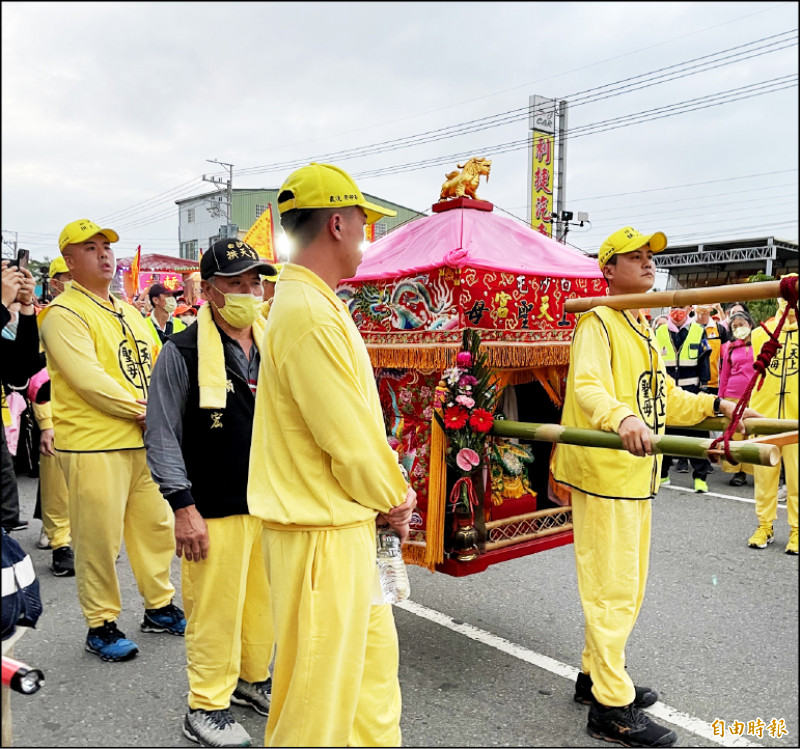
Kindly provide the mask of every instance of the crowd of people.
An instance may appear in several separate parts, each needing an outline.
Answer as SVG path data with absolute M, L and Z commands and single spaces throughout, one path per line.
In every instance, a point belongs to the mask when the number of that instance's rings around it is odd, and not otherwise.
M 52 549 L 54 575 L 76 578 L 77 599 L 86 622 L 85 650 L 108 662 L 135 658 L 140 646 L 117 627 L 121 604 L 116 564 L 123 540 L 142 601 L 141 633 L 184 636 L 189 693 L 182 733 L 202 746 L 249 746 L 253 740 L 230 712 L 230 703 L 248 706 L 267 718 L 265 742 L 268 746 L 400 746 L 399 645 L 390 604 L 376 604 L 375 522 L 387 523 L 405 541 L 416 498 L 389 444 L 369 356 L 347 307 L 335 294 L 339 282 L 356 274 L 365 226 L 394 213 L 365 199 L 350 175 L 335 166 L 313 163 L 290 174 L 278 193 L 281 226 L 294 247 L 291 263 L 276 267 L 239 239 L 219 239 L 200 259 L 198 300 L 154 284 L 130 304 L 111 294 L 117 233 L 84 218 L 65 225 L 49 273 L 50 300 L 37 308 L 31 272 L 2 261 L 3 394 L 24 392 L 38 425 L 40 548 Z M 716 415 L 731 416 L 766 337 L 743 307 L 674 308 L 651 325 L 639 310 L 616 311 L 601 306 L 580 317 L 574 333 L 562 424 L 618 432 L 627 454 L 559 444 L 551 463 L 555 479 L 571 487 L 578 589 L 585 617 L 585 645 L 574 700 L 589 705 L 588 733 L 627 746 L 671 746 L 677 736 L 641 711 L 659 699 L 655 688 L 636 686 L 625 668 L 625 647 L 643 603 L 648 567 L 652 497 L 669 481 L 670 460 L 654 455 L 650 436 Z M 626 228 L 611 234 L 597 258 L 612 295 L 648 292 L 656 279 L 653 255 L 666 249 L 667 237 Z M 797 322 L 793 312 L 782 334 L 785 344 L 763 390 L 745 415 L 797 419 Z M 754 469 L 758 529 L 748 545 L 761 549 L 773 541 L 780 466 Z M 2 521 L 4 532 L 22 529 L 12 455 L 2 430 Z M 797 555 L 797 444 L 782 447 L 788 490 L 790 536 L 785 552 Z M 692 461 L 695 491 L 707 492 L 708 460 Z M 169 574 L 173 553 L 181 558 L 181 606 Z M 728 466 L 734 485 L 746 482 L 747 467 Z

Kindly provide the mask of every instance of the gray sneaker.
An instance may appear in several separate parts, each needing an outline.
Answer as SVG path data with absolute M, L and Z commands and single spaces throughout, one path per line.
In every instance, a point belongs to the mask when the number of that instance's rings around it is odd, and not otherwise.
M 253 683 L 249 683 L 241 679 L 238 680 L 237 686 L 231 697 L 231 702 L 239 705 L 251 707 L 261 715 L 268 716 L 271 702 L 271 679 L 269 678 L 265 681 Z
M 189 739 L 203 746 L 210 747 L 251 747 L 251 738 L 243 726 L 234 720 L 229 709 L 212 711 L 207 711 L 199 710 L 189 710 L 185 717 L 183 725 L 183 734 Z

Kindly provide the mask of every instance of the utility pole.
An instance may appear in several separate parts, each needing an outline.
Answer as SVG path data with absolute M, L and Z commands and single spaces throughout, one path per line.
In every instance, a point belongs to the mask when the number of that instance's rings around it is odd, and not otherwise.
M 226 184 L 227 199 L 226 224 L 225 236 L 229 237 L 236 234 L 237 228 L 231 232 L 232 222 L 232 204 L 233 164 L 226 163 L 216 159 L 212 160 L 205 160 L 210 163 L 215 163 L 228 168 L 229 172 L 229 177 L 227 181 L 217 177 L 203 175 L 202 180 L 221 185 Z
M 18 249 L 18 232 L 9 230 L 2 230 L 2 243 L 7 246 L 13 248 L 14 257 L 16 257 Z M 13 243 L 6 239 L 6 235 L 13 235 L 14 237 Z
M 566 208 L 566 168 L 567 146 L 567 112 L 568 106 L 566 100 L 560 100 L 558 110 L 558 133 L 557 137 L 558 153 L 556 208 L 555 215 L 561 219 L 556 226 L 556 237 L 558 241 L 564 242 L 568 231 L 568 224 L 562 215 Z

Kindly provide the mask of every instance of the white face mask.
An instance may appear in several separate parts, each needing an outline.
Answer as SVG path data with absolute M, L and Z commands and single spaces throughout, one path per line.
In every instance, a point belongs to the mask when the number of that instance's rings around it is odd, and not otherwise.
M 179 318 L 184 324 L 188 326 L 192 324 L 196 321 L 196 317 L 190 314 L 186 314 Z
M 733 330 L 733 336 L 739 340 L 745 340 L 751 333 L 751 328 L 745 325 L 744 326 L 740 326 Z
M 168 314 L 173 314 L 177 306 L 177 300 L 173 297 L 168 297 L 165 301 L 165 309 Z

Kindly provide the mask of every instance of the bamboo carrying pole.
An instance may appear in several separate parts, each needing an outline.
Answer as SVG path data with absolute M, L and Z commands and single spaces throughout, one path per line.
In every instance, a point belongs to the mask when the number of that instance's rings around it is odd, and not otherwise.
M 779 298 L 781 294 L 780 289 L 780 281 L 767 281 L 700 288 L 595 297 L 567 299 L 564 306 L 566 312 L 571 313 L 585 312 L 597 306 L 605 306 L 617 310 L 662 307 L 674 307 L 701 304 L 725 303 Z
M 746 418 L 741 421 L 748 435 L 765 435 L 780 434 L 798 430 L 798 421 L 787 419 L 753 418 Z M 730 420 L 724 417 L 712 417 L 692 426 L 684 426 L 680 428 L 695 431 L 715 431 L 722 432 L 729 426 Z
M 495 420 L 492 431 L 493 435 L 535 441 L 541 441 L 620 450 L 624 449 L 621 438 L 616 433 L 562 426 L 557 424 L 526 423 L 504 420 Z M 658 435 L 652 434 L 651 440 L 654 453 L 691 458 L 706 458 L 723 454 L 721 450 L 708 450 L 714 440 L 708 439 L 668 435 Z M 767 466 L 776 466 L 780 459 L 780 449 L 774 445 L 749 443 L 745 441 L 730 442 L 730 451 L 737 463 L 749 463 Z

